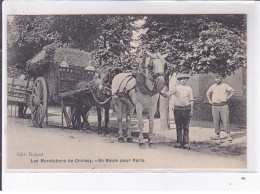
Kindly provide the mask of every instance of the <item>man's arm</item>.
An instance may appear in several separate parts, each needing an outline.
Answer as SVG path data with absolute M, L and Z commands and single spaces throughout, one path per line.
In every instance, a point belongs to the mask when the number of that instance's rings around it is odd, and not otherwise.
M 233 91 L 230 91 L 230 93 L 227 97 L 227 101 L 228 100 L 235 94 L 235 90 L 231 90 Z
M 212 91 L 212 87 L 210 87 L 206 93 L 207 98 L 210 104 L 213 104 L 211 99 Z
M 175 94 L 176 93 L 176 89 L 174 86 L 174 88 L 170 90 L 167 92 L 161 92 L 161 95 L 166 98 L 170 97 L 170 96 Z
M 192 118 L 193 114 L 193 110 L 194 104 L 194 100 L 192 100 L 191 103 L 191 110 L 190 115 Z
M 232 86 L 226 85 L 227 88 L 226 89 L 229 93 L 229 95 L 227 97 L 227 101 L 235 94 L 235 90 L 231 87 Z

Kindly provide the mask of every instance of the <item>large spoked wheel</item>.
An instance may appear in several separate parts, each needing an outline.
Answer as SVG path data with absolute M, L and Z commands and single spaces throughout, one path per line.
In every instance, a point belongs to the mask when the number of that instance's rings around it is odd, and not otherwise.
M 71 110 L 71 116 L 72 128 L 75 129 L 78 127 L 77 117 L 78 115 L 76 113 L 76 107 L 72 107 Z
M 30 99 L 31 114 L 31 118 L 34 126 L 37 127 L 42 127 L 46 113 L 47 105 L 47 89 L 45 80 L 41 77 L 40 77 L 36 79 L 36 80 L 33 87 L 32 92 Z

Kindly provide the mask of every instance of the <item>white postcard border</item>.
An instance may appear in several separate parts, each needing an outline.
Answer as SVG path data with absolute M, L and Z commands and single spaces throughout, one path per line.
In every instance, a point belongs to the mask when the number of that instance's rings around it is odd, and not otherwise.
M 256 56 L 256 40 L 260 43 L 259 39 L 256 35 L 255 20 L 256 2 L 199 2 L 143 1 L 127 1 L 123 2 L 113 1 L 98 1 L 94 2 L 86 1 L 68 1 L 64 2 L 58 1 L 54 1 L 50 2 L 46 1 L 6 1 L 3 5 L 3 66 L 2 70 L 3 77 L 2 86 L 6 85 L 6 23 L 6 15 L 18 15 L 22 14 L 39 15 L 52 14 L 56 15 L 61 14 L 140 14 L 237 14 L 247 14 L 248 18 L 248 77 L 247 75 L 248 95 L 247 99 L 248 107 L 247 111 L 248 139 L 248 159 L 247 161 L 248 167 L 246 171 L 238 173 L 233 172 L 217 173 L 212 174 L 212 171 L 205 173 L 128 173 L 121 171 L 126 173 L 112 173 L 113 170 L 109 173 L 77 173 L 6 173 L 6 135 L 5 131 L 6 125 L 6 91 L 4 86 L 2 91 L 3 101 L 2 107 L 3 123 L 3 189 L 11 190 L 16 189 L 22 190 L 27 189 L 97 189 L 101 187 L 104 189 L 128 189 L 141 188 L 156 189 L 161 188 L 162 184 L 156 185 L 156 180 L 164 181 L 164 189 L 187 189 L 183 180 L 188 181 L 190 189 L 205 189 L 210 190 L 216 188 L 223 189 L 234 188 L 238 189 L 243 187 L 243 179 L 240 177 L 246 177 L 249 179 L 255 175 L 247 172 L 256 172 L 259 167 L 255 162 L 259 162 L 258 157 L 258 144 L 259 132 L 256 130 L 259 123 L 256 115 L 259 115 L 259 111 L 256 112 L 257 105 L 255 92 L 257 87 L 256 81 L 256 74 L 259 69 L 255 63 L 260 58 Z M 213 180 L 219 181 L 216 185 Z M 164 171 L 167 172 L 179 172 L 177 171 Z M 33 169 L 28 172 L 36 172 Z M 201 188 L 201 182 L 203 182 L 203 188 Z M 136 172 L 131 169 L 130 172 Z M 151 170 L 144 172 L 153 172 Z M 58 184 L 49 184 L 54 182 Z M 258 24 L 258 32 L 260 32 Z M 120 184 L 116 182 L 120 180 Z M 231 182 L 230 186 L 227 182 Z M 106 182 L 106 185 L 101 184 Z M 137 184 L 143 184 L 142 186 Z

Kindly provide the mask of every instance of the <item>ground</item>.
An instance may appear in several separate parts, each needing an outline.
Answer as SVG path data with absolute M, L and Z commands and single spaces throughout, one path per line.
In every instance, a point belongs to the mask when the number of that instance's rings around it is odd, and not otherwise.
M 32 123 L 27 119 L 21 119 L 12 117 L 8 117 L 8 127 L 6 131 L 7 137 L 7 165 L 8 169 L 242 169 L 246 168 L 246 129 L 238 126 L 232 125 L 232 135 L 234 139 L 232 144 L 228 143 L 224 139 L 216 142 L 209 139 L 214 133 L 211 122 L 203 122 L 192 120 L 190 130 L 190 134 L 191 150 L 178 149 L 173 147 L 176 137 L 174 122 L 171 119 L 171 130 L 164 130 L 160 129 L 160 119 L 155 119 L 155 134 L 157 145 L 157 149 L 139 149 L 138 144 L 138 139 L 137 120 L 133 117 L 132 124 L 134 139 L 134 143 L 118 143 L 116 134 L 117 128 L 115 113 L 111 113 L 110 128 L 110 134 L 105 136 L 104 134 L 98 135 L 96 132 L 97 122 L 96 113 L 92 112 L 89 119 L 92 130 L 82 133 L 76 130 L 72 130 L 67 128 L 61 129 L 60 123 L 61 119 L 60 112 L 60 108 L 51 107 L 49 110 L 49 125 L 42 128 L 38 128 L 32 127 Z M 148 132 L 148 121 L 146 118 L 144 131 Z M 145 133 L 146 138 L 148 133 Z

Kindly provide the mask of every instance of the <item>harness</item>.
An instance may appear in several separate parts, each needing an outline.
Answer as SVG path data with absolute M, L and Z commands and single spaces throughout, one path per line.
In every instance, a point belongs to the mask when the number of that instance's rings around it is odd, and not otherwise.
M 116 93 L 114 94 L 118 96 L 126 94 L 130 101 L 133 106 L 135 106 L 129 94 L 133 89 L 136 89 L 136 85 L 131 88 L 132 89 L 126 90 L 126 88 L 127 84 L 134 78 L 136 77 L 134 76 L 132 74 L 127 76 L 121 81 L 121 82 Z M 124 87 L 122 92 L 119 92 L 119 88 L 120 89 L 123 82 L 128 78 L 130 77 L 130 79 L 128 79 Z
M 153 96 L 159 93 L 156 89 L 154 86 L 153 89 L 154 90 L 150 90 L 147 85 L 146 83 L 147 77 L 145 74 L 141 73 L 137 73 L 137 75 L 136 80 L 137 86 L 142 92 L 143 93 L 150 96 Z M 159 76 L 162 76 L 158 73 L 157 77 L 155 79 Z
M 97 104 L 98 102 L 99 105 L 103 105 L 107 103 L 111 100 L 112 96 L 111 96 L 104 101 L 99 101 L 95 95 L 92 89 L 90 89 L 91 92 L 93 97 Z
M 126 94 L 128 97 L 132 105 L 135 106 L 129 94 L 132 90 L 138 88 L 142 93 L 146 95 L 153 96 L 161 92 L 159 91 L 158 91 L 154 84 L 157 77 L 161 76 L 165 76 L 165 73 L 163 72 L 156 73 L 154 74 L 152 70 L 153 66 L 152 65 L 153 60 L 150 60 L 148 66 L 144 66 L 142 67 L 143 69 L 147 68 L 150 75 L 151 75 L 152 79 L 143 73 L 138 71 L 136 75 L 131 74 L 125 77 L 121 82 L 116 93 L 114 95 L 120 96 L 121 95 Z M 127 90 L 126 89 L 127 85 L 134 77 L 136 80 L 136 85 L 134 85 L 131 89 Z M 148 87 L 146 83 L 147 79 L 151 81 L 153 85 L 153 89 L 151 91 Z M 130 79 L 128 79 L 124 87 L 122 92 L 119 92 L 120 89 L 124 81 L 130 77 Z
M 152 70 L 152 61 L 151 59 L 148 66 L 141 67 L 144 69 L 148 69 L 148 73 L 151 75 L 152 79 L 146 75 L 142 72 L 138 72 L 136 78 L 137 87 L 141 90 L 142 93 L 151 96 L 153 96 L 159 93 L 154 85 L 156 79 L 160 76 L 165 76 L 165 73 L 163 72 L 159 72 L 154 74 Z M 151 81 L 153 85 L 153 89 L 151 91 L 148 87 L 146 83 L 147 80 L 149 80 Z
M 77 85 L 77 88 L 84 88 L 89 89 L 87 90 L 85 95 L 89 94 L 91 93 L 93 97 L 94 98 L 84 98 L 84 103 L 89 106 L 95 106 L 96 104 L 96 103 L 100 105 L 101 105 L 105 104 L 111 100 L 112 96 L 111 96 L 104 101 L 100 101 L 98 100 L 99 95 L 97 95 L 98 97 L 96 97 L 95 92 L 94 94 L 94 90 L 98 90 L 98 86 L 96 85 L 94 81 L 90 81 L 92 82 L 87 83 L 89 82 L 83 82 Z M 80 95 L 75 95 L 76 100 Z

